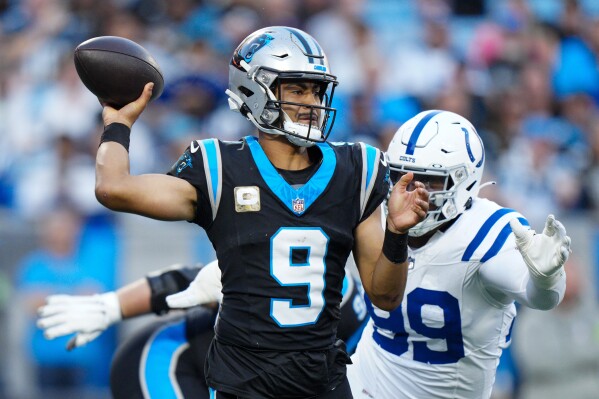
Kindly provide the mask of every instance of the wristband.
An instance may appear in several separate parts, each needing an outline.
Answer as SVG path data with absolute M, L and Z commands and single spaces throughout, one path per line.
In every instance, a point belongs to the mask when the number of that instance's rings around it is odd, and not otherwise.
M 170 293 L 167 286 L 168 284 L 163 281 L 159 275 L 148 275 L 146 279 L 150 287 L 151 292 L 150 301 L 151 311 L 158 315 L 162 315 L 167 313 L 170 309 L 166 302 L 166 297 Z
M 386 258 L 393 263 L 403 263 L 407 260 L 408 256 L 408 249 L 407 244 L 408 238 L 408 234 L 399 234 L 391 232 L 387 227 L 385 230 L 385 234 L 382 251 Z
M 151 273 L 145 277 L 149 285 L 151 293 L 150 301 L 151 309 L 155 314 L 160 315 L 167 313 L 170 309 L 166 301 L 166 297 L 186 289 L 195 278 L 200 269 L 200 266 L 187 267 L 182 265 L 177 264 Z
M 104 131 L 101 137 L 100 144 L 111 141 L 116 142 L 120 144 L 129 152 L 130 136 L 131 129 L 125 125 L 121 123 L 112 123 L 109 125 L 104 127 Z

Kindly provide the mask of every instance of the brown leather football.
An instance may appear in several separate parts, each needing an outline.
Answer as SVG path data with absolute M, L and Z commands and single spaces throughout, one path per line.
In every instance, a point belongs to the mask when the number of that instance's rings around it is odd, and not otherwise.
M 164 79 L 159 66 L 147 50 L 135 42 L 125 38 L 113 36 L 102 36 L 90 39 L 78 45 L 74 52 L 74 60 L 77 72 L 82 82 L 102 103 L 106 103 L 114 107 L 119 108 L 137 99 L 141 94 L 145 85 L 150 82 L 154 83 L 151 100 L 155 99 L 162 93 L 164 86 Z

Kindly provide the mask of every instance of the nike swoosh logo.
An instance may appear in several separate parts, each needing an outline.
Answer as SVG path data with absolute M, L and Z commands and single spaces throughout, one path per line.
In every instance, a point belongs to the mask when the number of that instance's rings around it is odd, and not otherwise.
M 197 141 L 192 141 L 190 145 L 191 154 L 197 152 L 200 147 Z

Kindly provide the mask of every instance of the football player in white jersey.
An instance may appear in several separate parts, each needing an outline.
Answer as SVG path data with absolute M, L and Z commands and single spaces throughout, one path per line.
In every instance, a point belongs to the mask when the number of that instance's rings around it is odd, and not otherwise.
M 414 172 L 416 180 L 423 182 L 430 193 L 430 202 L 428 216 L 409 231 L 409 273 L 402 305 L 391 313 L 378 309 L 366 298 L 371 320 L 365 329 L 348 372 L 354 398 L 398 399 L 405 398 L 489 398 L 502 349 L 509 345 L 511 327 L 516 313 L 514 302 L 536 309 L 548 310 L 558 305 L 564 295 L 566 278 L 563 267 L 570 251 L 570 240 L 562 224 L 549 214 L 542 235 L 529 228 L 526 219 L 517 211 L 503 207 L 492 201 L 478 197 L 484 164 L 484 146 L 476 130 L 468 120 L 454 113 L 436 110 L 422 112 L 404 124 L 396 133 L 386 153 L 393 182 L 406 172 Z

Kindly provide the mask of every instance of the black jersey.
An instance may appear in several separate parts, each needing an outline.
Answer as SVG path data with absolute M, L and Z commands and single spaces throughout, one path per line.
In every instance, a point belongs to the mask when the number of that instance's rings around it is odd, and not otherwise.
M 284 351 L 317 350 L 333 347 L 336 337 L 345 264 L 354 243 L 353 230 L 378 207 L 388 193 L 389 187 L 388 171 L 380 150 L 362 143 L 316 144 L 322 154 L 321 164 L 305 185 L 297 189 L 289 185 L 277 172 L 255 138 L 247 137 L 238 142 L 224 142 L 213 139 L 194 141 L 168 173 L 190 182 L 197 189 L 198 205 L 195 222 L 204 228 L 215 249 L 222 273 L 223 299 L 216 327 L 218 342 L 247 348 Z
M 187 309 L 184 316 L 178 314 L 173 317 L 166 317 L 137 331 L 121 344 L 114 357 L 111 368 L 111 390 L 114 398 L 132 398 L 176 396 L 178 391 L 185 398 L 209 398 L 204 368 L 204 364 L 214 333 L 213 324 L 217 312 L 200 306 Z M 342 289 L 341 316 L 337 336 L 347 343 L 347 355 L 352 353 L 368 318 L 360 283 L 347 269 Z M 199 265 L 191 266 L 175 265 L 147 275 L 147 280 L 150 286 L 152 310 L 158 314 L 163 314 L 169 310 L 165 297 L 187 288 L 203 266 Z M 326 372 L 331 378 L 326 382 L 335 388 L 336 397 L 347 398 L 338 387 L 342 375 L 338 373 L 345 369 L 345 354 L 337 348 L 333 348 L 326 364 L 333 363 L 337 360 L 339 365 L 327 368 Z M 313 378 L 307 383 L 292 370 L 290 379 L 284 380 L 284 385 L 301 396 L 304 384 L 311 389 L 315 388 Z M 236 347 L 234 366 L 225 365 L 225 370 L 217 370 L 218 375 L 234 372 L 238 375 L 248 376 L 247 370 L 239 369 L 239 351 Z M 295 357 L 297 352 L 285 352 L 285 356 L 276 356 L 274 361 L 284 363 L 289 356 Z M 257 391 L 262 380 L 252 380 L 253 391 Z M 318 364 L 309 363 L 309 372 L 318 372 Z M 265 351 L 259 351 L 260 366 L 264 366 Z M 274 388 L 270 378 L 264 390 L 268 390 Z M 256 395 L 261 398 L 269 397 L 268 393 Z M 248 394 L 247 390 L 239 394 Z M 229 380 L 225 374 L 225 382 Z

